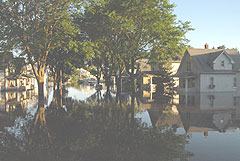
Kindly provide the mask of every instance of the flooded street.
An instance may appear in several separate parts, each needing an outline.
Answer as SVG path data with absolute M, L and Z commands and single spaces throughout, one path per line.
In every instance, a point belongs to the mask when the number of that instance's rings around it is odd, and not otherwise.
M 140 160 L 155 160 L 161 158 L 161 160 L 169 160 L 212 161 L 239 160 L 240 124 L 240 113 L 239 98 L 234 93 L 208 94 L 179 94 L 168 100 L 168 103 L 162 103 L 156 94 L 151 97 L 146 91 L 140 92 L 135 101 L 134 106 L 131 105 L 131 96 L 126 93 L 121 96 L 122 102 L 121 106 L 115 104 L 116 98 L 116 94 L 112 93 L 107 97 L 104 88 L 99 94 L 93 86 L 82 86 L 76 87 L 67 87 L 64 102 L 65 110 L 55 109 L 52 107 L 53 93 L 52 89 L 47 89 L 48 93 L 45 98 L 47 127 L 48 134 L 52 143 L 50 145 L 46 139 L 42 136 L 29 136 L 26 131 L 30 130 L 32 120 L 34 119 L 37 108 L 37 98 L 33 91 L 21 92 L 6 92 L 1 94 L 1 112 L 0 116 L 1 122 L 1 146 L 2 160 L 16 159 L 7 153 L 18 153 L 21 157 L 18 156 L 17 160 L 21 160 L 24 158 L 36 159 L 35 156 L 24 157 L 20 149 L 28 148 L 25 144 L 30 137 L 35 144 L 31 144 L 33 154 L 40 154 L 33 151 L 42 149 L 41 155 L 46 153 L 46 160 L 56 160 L 55 157 L 63 159 L 72 156 L 71 160 L 103 160 L 107 159 L 112 160 Z M 102 107 L 97 105 L 106 102 L 106 97 L 110 100 Z M 139 154 L 142 149 L 146 151 L 140 155 Z M 48 145 L 44 149 L 40 147 Z M 111 155 L 118 155 L 116 158 Z M 78 154 L 80 151 L 82 155 Z

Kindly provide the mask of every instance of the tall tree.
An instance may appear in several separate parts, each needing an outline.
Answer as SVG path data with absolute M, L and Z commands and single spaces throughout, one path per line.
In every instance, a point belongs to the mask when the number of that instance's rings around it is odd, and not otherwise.
M 38 83 L 38 89 L 39 103 L 43 105 L 43 101 L 44 93 L 43 93 L 46 65 L 46 61 L 53 42 L 56 37 L 56 33 L 55 30 L 57 25 L 66 18 L 70 14 L 69 10 L 73 1 L 65 0 L 40 0 L 36 1 L 32 0 L 2 0 L 0 7 L 1 34 L 3 36 L 0 40 L 13 49 L 20 51 L 25 55 L 28 61 L 32 66 L 34 73 Z
M 189 22 L 183 23 L 176 21 L 176 15 L 172 13 L 174 5 L 170 4 L 168 0 L 147 0 L 143 1 L 139 0 L 134 0 L 129 2 L 127 1 L 123 1 L 122 6 L 127 9 L 121 14 L 123 17 L 122 21 L 125 21 L 122 24 L 122 28 L 125 34 L 126 44 L 126 54 L 124 59 L 127 70 L 129 72 L 131 79 L 132 92 L 134 92 L 134 81 L 137 75 L 136 64 L 136 60 L 143 58 L 148 58 L 152 61 L 158 61 L 162 59 L 167 59 L 179 51 L 184 44 L 184 36 L 186 32 L 190 29 L 188 23 Z
M 33 71 L 38 83 L 38 109 L 35 115 L 35 119 L 34 124 L 38 128 L 32 128 L 30 133 L 38 133 L 37 129 L 41 129 L 48 137 L 50 140 L 50 135 L 48 132 L 46 123 L 44 101 L 44 85 L 46 65 L 47 58 L 51 49 L 55 45 L 54 42 L 59 38 L 57 35 L 58 30 L 56 28 L 58 24 L 69 18 L 69 14 L 71 14 L 73 3 L 77 2 L 77 0 L 33 0 L 0 0 L 0 19 L 1 25 L 0 34 L 1 35 L 0 41 L 2 44 L 8 46 L 3 49 L 10 49 L 15 50 L 22 53 L 30 64 L 31 64 Z
M 73 67 L 78 67 L 82 65 L 83 63 L 81 57 L 82 56 L 78 49 L 81 43 L 78 40 L 77 36 L 80 31 L 74 27 L 72 16 L 69 15 L 57 25 L 55 31 L 55 38 L 52 43 L 52 47 L 49 51 L 49 55 L 47 59 L 47 64 L 51 70 L 54 82 L 54 94 L 56 91 L 57 98 L 59 99 L 58 103 L 59 107 L 62 107 L 62 88 L 64 73 L 68 74 L 68 75 L 72 74 L 73 70 Z M 55 90 L 55 86 L 57 86 L 57 90 Z
M 103 0 L 105 1 L 90 0 L 88 9 L 86 7 L 85 20 L 87 20 L 87 29 L 89 37 L 94 37 L 95 42 L 100 40 L 102 42 L 101 47 L 104 51 L 100 51 L 104 56 L 108 55 L 103 67 L 117 67 L 116 71 L 121 71 L 126 70 L 130 76 L 131 80 L 132 92 L 136 91 L 135 90 L 134 82 L 138 74 L 137 65 L 137 59 L 148 58 L 152 62 L 156 62 L 170 58 L 177 53 L 180 52 L 182 47 L 184 47 L 186 40 L 184 36 L 188 30 L 192 30 L 189 26 L 189 22 L 185 22 L 177 21 L 176 16 L 173 12 L 174 5 L 173 5 L 167 0 L 158 1 L 160 0 L 134 0 L 130 1 L 124 0 Z M 88 23 L 93 20 L 94 23 Z

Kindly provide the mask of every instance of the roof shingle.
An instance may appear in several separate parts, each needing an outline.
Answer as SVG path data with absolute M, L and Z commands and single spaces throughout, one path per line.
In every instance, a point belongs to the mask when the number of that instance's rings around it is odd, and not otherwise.
M 234 60 L 233 69 L 233 70 L 237 70 L 240 69 L 240 56 L 239 52 L 235 49 L 225 49 L 227 50 L 219 49 L 198 49 L 192 48 L 194 49 L 188 49 L 187 51 L 192 58 L 192 60 L 195 65 L 199 71 L 200 72 L 214 72 L 212 65 L 213 61 L 222 53 L 225 51 L 225 52 L 230 59 Z M 227 71 L 223 71 L 221 72 L 225 72 Z M 217 71 L 220 72 L 222 71 Z

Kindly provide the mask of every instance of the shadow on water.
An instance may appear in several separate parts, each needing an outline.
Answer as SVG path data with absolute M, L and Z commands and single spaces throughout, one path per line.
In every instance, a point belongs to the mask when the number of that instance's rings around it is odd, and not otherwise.
M 64 107 L 56 107 L 56 103 L 52 102 L 49 107 L 39 106 L 34 116 L 22 125 L 20 134 L 8 132 L 7 127 L 1 134 L 0 142 L 1 146 L 0 151 L 0 160 L 12 161 L 27 160 L 36 161 L 40 160 L 51 161 L 102 161 L 118 161 L 133 160 L 140 161 L 161 160 L 165 161 L 170 160 L 186 160 L 193 155 L 184 150 L 187 142 L 187 137 L 184 133 L 180 135 L 175 133 L 175 129 L 166 125 L 149 128 L 141 124 L 139 120 L 134 117 L 134 113 L 137 111 L 133 103 L 137 99 L 132 99 L 131 104 L 124 103 L 120 105 L 113 103 L 114 96 L 109 93 L 103 94 L 97 92 L 88 99 L 85 103 L 71 99 L 63 99 Z M 94 100 L 98 101 L 98 104 L 86 103 Z

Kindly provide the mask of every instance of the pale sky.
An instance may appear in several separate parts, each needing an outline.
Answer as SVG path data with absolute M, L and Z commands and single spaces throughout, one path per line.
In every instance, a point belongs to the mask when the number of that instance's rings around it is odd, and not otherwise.
M 175 13 L 179 20 L 190 21 L 192 26 L 195 30 L 188 33 L 187 37 L 190 41 L 189 45 L 196 48 L 203 48 L 205 43 L 209 43 L 209 48 L 215 47 L 215 48 L 219 46 L 224 45 L 228 48 L 238 48 L 240 51 L 240 0 L 169 0 L 176 5 L 175 9 Z

